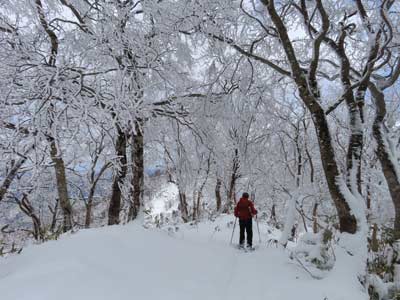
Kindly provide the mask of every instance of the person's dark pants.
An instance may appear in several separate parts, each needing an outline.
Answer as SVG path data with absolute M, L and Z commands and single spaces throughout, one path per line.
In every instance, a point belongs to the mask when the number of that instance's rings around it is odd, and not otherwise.
M 239 220 L 240 232 L 240 237 L 239 244 L 242 245 L 243 245 L 245 237 L 245 232 L 246 230 L 247 241 L 247 245 L 251 247 L 252 245 L 253 232 L 252 229 L 252 219 L 248 219 L 250 220 Z

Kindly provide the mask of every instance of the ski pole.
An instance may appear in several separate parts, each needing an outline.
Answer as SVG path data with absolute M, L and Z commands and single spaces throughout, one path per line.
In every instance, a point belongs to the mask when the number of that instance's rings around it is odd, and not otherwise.
M 237 216 L 235 219 L 235 220 L 232 233 L 230 241 L 230 244 L 232 244 L 232 242 L 234 234 L 236 224 L 237 220 Z
M 261 244 L 261 237 L 259 227 L 258 217 L 256 215 L 256 221 L 257 227 L 259 238 L 259 244 Z

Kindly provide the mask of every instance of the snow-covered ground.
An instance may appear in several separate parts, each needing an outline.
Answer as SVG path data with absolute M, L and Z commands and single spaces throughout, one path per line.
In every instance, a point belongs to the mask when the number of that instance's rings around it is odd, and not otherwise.
M 233 221 L 233 216 L 223 216 L 212 222 L 181 226 L 178 230 L 145 229 L 137 222 L 122 226 L 105 227 L 97 229 L 84 230 L 41 245 L 28 247 L 19 255 L 0 259 L 0 300 L 124 300 L 128 299 L 155 300 L 197 300 L 210 300 L 214 299 L 241 300 L 249 299 L 282 300 L 304 299 L 311 300 L 363 300 L 367 298 L 350 266 L 348 272 L 336 272 L 332 270 L 328 276 L 321 280 L 312 279 L 308 273 L 293 261 L 289 259 L 287 251 L 266 245 L 268 226 L 261 225 L 261 237 L 263 242 L 256 252 L 244 253 L 229 245 L 232 227 L 227 225 Z M 259 242 L 257 231 L 255 226 L 255 242 Z M 236 231 L 234 241 L 237 242 L 238 232 Z

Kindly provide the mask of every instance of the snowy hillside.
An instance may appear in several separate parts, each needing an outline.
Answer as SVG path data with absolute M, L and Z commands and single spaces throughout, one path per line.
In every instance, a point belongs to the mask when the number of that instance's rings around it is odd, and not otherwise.
M 246 299 L 291 300 L 296 299 L 319 300 L 362 300 L 366 299 L 351 268 L 344 274 L 332 270 L 327 277 L 321 280 L 312 279 L 308 273 L 293 261 L 289 259 L 286 251 L 266 244 L 268 228 L 266 224 L 261 226 L 261 237 L 263 242 L 255 252 L 246 253 L 229 246 L 232 216 L 224 216 L 213 222 L 201 223 L 197 226 L 186 225 L 176 230 L 145 229 L 136 222 L 123 226 L 115 226 L 86 230 L 64 237 L 60 240 L 26 248 L 21 255 L 0 259 L 0 291 L 1 299 L 14 300 L 102 300 L 137 299 L 146 300 L 217 299 L 242 300 Z

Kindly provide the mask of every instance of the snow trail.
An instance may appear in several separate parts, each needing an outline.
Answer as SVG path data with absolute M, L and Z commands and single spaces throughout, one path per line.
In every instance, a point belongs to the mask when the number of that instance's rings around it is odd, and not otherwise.
M 291 300 L 296 299 L 319 300 L 363 300 L 367 298 L 351 274 L 340 274 L 320 280 L 314 280 L 303 270 L 290 259 L 285 251 L 264 245 L 254 252 L 244 253 L 228 245 L 232 228 L 226 225 L 232 216 L 219 218 L 216 222 L 209 222 L 195 226 L 185 225 L 176 233 L 172 235 L 163 230 L 146 229 L 135 223 L 124 226 L 115 226 L 81 231 L 41 245 L 26 248 L 21 255 L 0 259 L 0 291 L 1 299 L 14 300 L 110 300 L 141 299 L 188 300 L 242 300 L 246 299 Z M 261 225 L 262 237 L 265 243 L 268 227 Z M 236 231 L 234 242 L 239 237 Z

